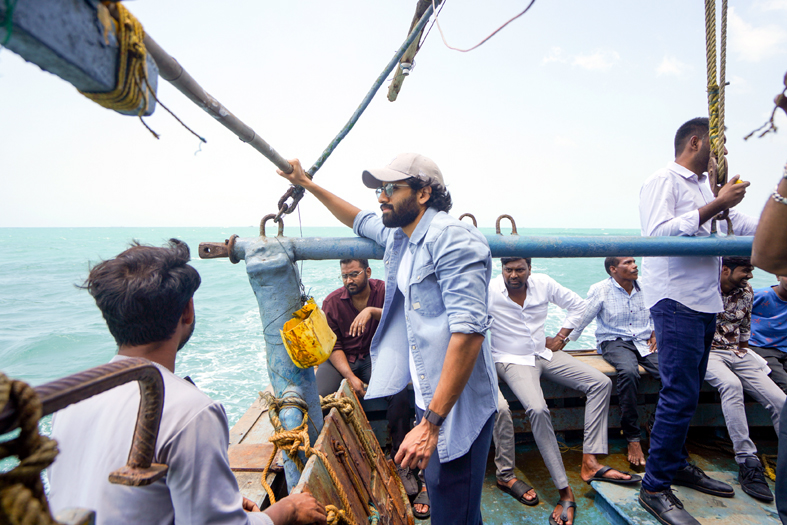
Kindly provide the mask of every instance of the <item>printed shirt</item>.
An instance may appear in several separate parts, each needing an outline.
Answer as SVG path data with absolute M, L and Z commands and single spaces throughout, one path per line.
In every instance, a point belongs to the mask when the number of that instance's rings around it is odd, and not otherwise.
M 583 330 L 595 319 L 597 320 L 595 336 L 598 345 L 606 341 L 613 341 L 619 338 L 628 341 L 632 341 L 640 354 L 645 356 L 651 353 L 647 342 L 653 331 L 653 324 L 649 309 L 645 307 L 643 293 L 638 282 L 634 280 L 631 295 L 613 278 L 609 278 L 593 285 L 589 289 L 585 314 L 574 331 L 570 334 L 569 339 L 576 340 L 581 336 Z
M 751 323 L 752 332 L 749 345 L 760 347 L 775 348 L 783 352 L 787 352 L 787 301 L 782 300 L 771 287 L 754 290 Z
M 575 328 L 581 319 L 585 309 L 585 301 L 574 292 L 562 286 L 549 276 L 542 274 L 531 274 L 527 281 L 527 296 L 522 306 L 510 299 L 502 274 L 491 281 L 489 288 L 489 312 L 494 321 L 491 328 L 491 343 L 493 359 L 497 362 L 534 366 L 536 355 L 550 361 L 553 353 L 545 346 L 546 338 L 544 328 L 550 302 L 568 311 L 563 324 L 565 328 Z
M 399 392 L 411 381 L 409 355 L 412 350 L 420 390 L 427 407 L 440 380 L 449 342 L 453 333 L 484 334 L 492 323 L 487 311 L 487 290 L 492 268 L 491 254 L 485 237 L 475 228 L 433 208 L 428 207 L 409 239 L 401 228 L 387 228 L 373 211 L 361 211 L 354 219 L 354 232 L 385 247 L 386 293 L 381 320 L 371 344 L 372 374 L 366 395 L 367 399 L 390 396 Z M 463 390 L 439 431 L 437 450 L 440 462 L 444 463 L 460 457 L 467 453 L 487 421 L 497 410 L 497 380 L 487 338 L 485 338 L 471 374 Z M 413 255 L 406 294 L 400 293 L 396 282 L 398 269 L 405 249 Z
M 359 358 L 366 358 L 369 354 L 371 342 L 379 323 L 374 317 L 368 323 L 364 332 L 356 337 L 350 336 L 350 328 L 354 320 L 360 312 L 355 308 L 351 296 L 344 286 L 330 293 L 324 301 L 322 308 L 325 314 L 329 325 L 338 338 L 333 350 L 342 350 L 345 354 L 349 363 L 353 363 Z M 367 307 L 375 307 L 382 308 L 385 294 L 385 282 L 375 279 L 369 279 L 370 292 L 368 300 Z
M 710 236 L 711 220 L 699 225 L 699 209 L 714 200 L 706 174 L 698 175 L 672 161 L 668 166 L 651 175 L 642 186 L 640 193 L 640 205 L 641 235 L 646 236 Z M 698 256 L 694 257 L 644 257 L 642 265 L 642 279 L 646 307 L 650 308 L 663 299 L 672 299 L 695 311 L 707 313 L 717 313 L 723 310 L 719 280 L 721 268 L 720 258 L 713 256 Z M 737 235 L 753 235 L 757 225 L 756 219 L 737 212 L 733 207 L 730 211 L 730 217 Z M 720 231 L 726 232 L 726 222 L 721 220 L 717 224 Z
M 717 314 L 716 330 L 712 345 L 713 349 L 731 350 L 741 357 L 745 355 L 748 350 L 739 348 L 739 344 L 748 342 L 750 337 L 751 318 L 752 312 L 753 292 L 751 286 L 747 284 L 746 288 L 736 288 L 727 294 L 723 294 L 724 311 Z

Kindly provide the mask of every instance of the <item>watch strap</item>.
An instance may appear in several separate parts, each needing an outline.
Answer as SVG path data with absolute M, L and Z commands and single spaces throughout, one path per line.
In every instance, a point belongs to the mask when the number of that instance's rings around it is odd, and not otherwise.
M 445 418 L 427 408 L 423 415 L 423 418 L 430 423 L 438 427 L 442 425 L 445 420 Z

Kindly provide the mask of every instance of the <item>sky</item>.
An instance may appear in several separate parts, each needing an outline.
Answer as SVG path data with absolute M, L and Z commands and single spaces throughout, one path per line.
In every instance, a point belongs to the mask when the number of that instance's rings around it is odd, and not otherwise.
M 398 152 L 415 151 L 432 158 L 440 167 L 454 199 L 453 214 L 474 213 L 482 227 L 490 227 L 501 213 L 513 215 L 519 228 L 639 228 L 638 195 L 642 181 L 674 158 L 672 142 L 678 125 L 695 116 L 708 116 L 703 1 L 667 0 L 656 2 L 537 0 L 530 11 L 473 52 L 461 53 L 446 48 L 435 25 L 429 34 L 396 102 L 387 101 L 387 81 L 362 117 L 317 174 L 314 180 L 362 209 L 378 209 L 373 192 L 360 184 L 363 169 L 385 166 Z M 2 48 L 0 60 L 0 227 L 181 226 L 250 226 L 277 209 L 276 202 L 289 185 L 268 161 L 161 79 L 158 97 L 181 119 L 209 141 L 203 145 L 160 108 L 146 122 L 162 136 L 156 141 L 135 117 L 123 117 L 84 98 L 71 85 Z M 416 1 L 366 0 L 277 2 L 244 0 L 233 2 L 135 0 L 125 3 L 149 34 L 209 92 L 286 158 L 298 158 L 309 167 L 340 130 L 407 35 Z M 777 114 L 778 133 L 743 141 L 744 136 L 767 121 L 787 67 L 787 0 L 730 1 L 726 109 L 728 159 L 732 172 L 753 183 L 739 210 L 758 216 L 787 160 L 787 116 Z M 470 48 L 524 8 L 530 0 L 447 0 L 439 18 L 449 45 Z M 334 226 L 340 224 L 310 195 L 300 205 L 300 219 L 305 226 Z M 298 213 L 286 217 L 286 226 L 298 225 Z

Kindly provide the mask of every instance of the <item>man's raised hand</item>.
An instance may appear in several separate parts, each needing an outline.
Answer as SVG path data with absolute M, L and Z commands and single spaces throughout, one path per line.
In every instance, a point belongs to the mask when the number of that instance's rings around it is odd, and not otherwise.
M 294 185 L 305 186 L 310 180 L 304 171 L 299 160 L 297 159 L 292 159 L 288 161 L 293 166 L 293 171 L 289 174 L 277 169 L 277 173 Z

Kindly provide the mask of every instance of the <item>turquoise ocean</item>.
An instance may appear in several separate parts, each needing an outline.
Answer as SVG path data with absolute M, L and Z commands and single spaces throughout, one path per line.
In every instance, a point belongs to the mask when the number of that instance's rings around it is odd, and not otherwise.
M 162 227 L 158 228 L 0 228 L 0 370 L 10 377 L 23 380 L 35 386 L 109 361 L 117 349 L 94 302 L 87 292 L 76 287 L 86 279 L 90 265 L 119 254 L 133 240 L 160 246 L 173 237 L 186 241 L 192 252 L 192 264 L 201 273 L 202 283 L 195 296 L 196 328 L 191 340 L 180 353 L 176 365 L 176 373 L 181 376 L 189 375 L 201 390 L 225 406 L 231 426 L 235 423 L 269 382 L 264 357 L 265 347 L 258 306 L 242 263 L 233 266 L 227 259 L 200 260 L 196 254 L 199 242 L 222 242 L 233 234 L 243 237 L 257 237 L 257 227 L 227 228 Z M 584 259 L 534 259 L 533 272 L 545 273 L 584 297 L 592 284 L 606 278 L 602 258 Z M 320 303 L 328 293 L 341 286 L 338 261 L 303 261 L 302 278 L 306 291 Z M 589 236 L 638 235 L 639 230 L 587 229 L 524 229 L 519 235 L 585 235 Z M 353 235 L 350 229 L 342 227 L 303 227 L 303 237 L 336 237 Z M 591 348 L 595 346 L 592 324 L 578 341 L 570 344 L 569 349 Z M 756 269 L 751 283 L 754 288 L 775 284 L 775 277 Z M 556 307 L 547 318 L 547 333 L 559 330 L 564 317 Z M 370 261 L 374 277 L 383 279 L 381 261 Z M 301 231 L 296 227 L 285 230 L 286 236 L 301 236 Z M 493 275 L 500 275 L 500 262 L 496 260 Z M 48 419 L 41 424 L 44 431 L 49 429 Z M 494 234 L 493 229 L 481 229 L 485 234 Z

